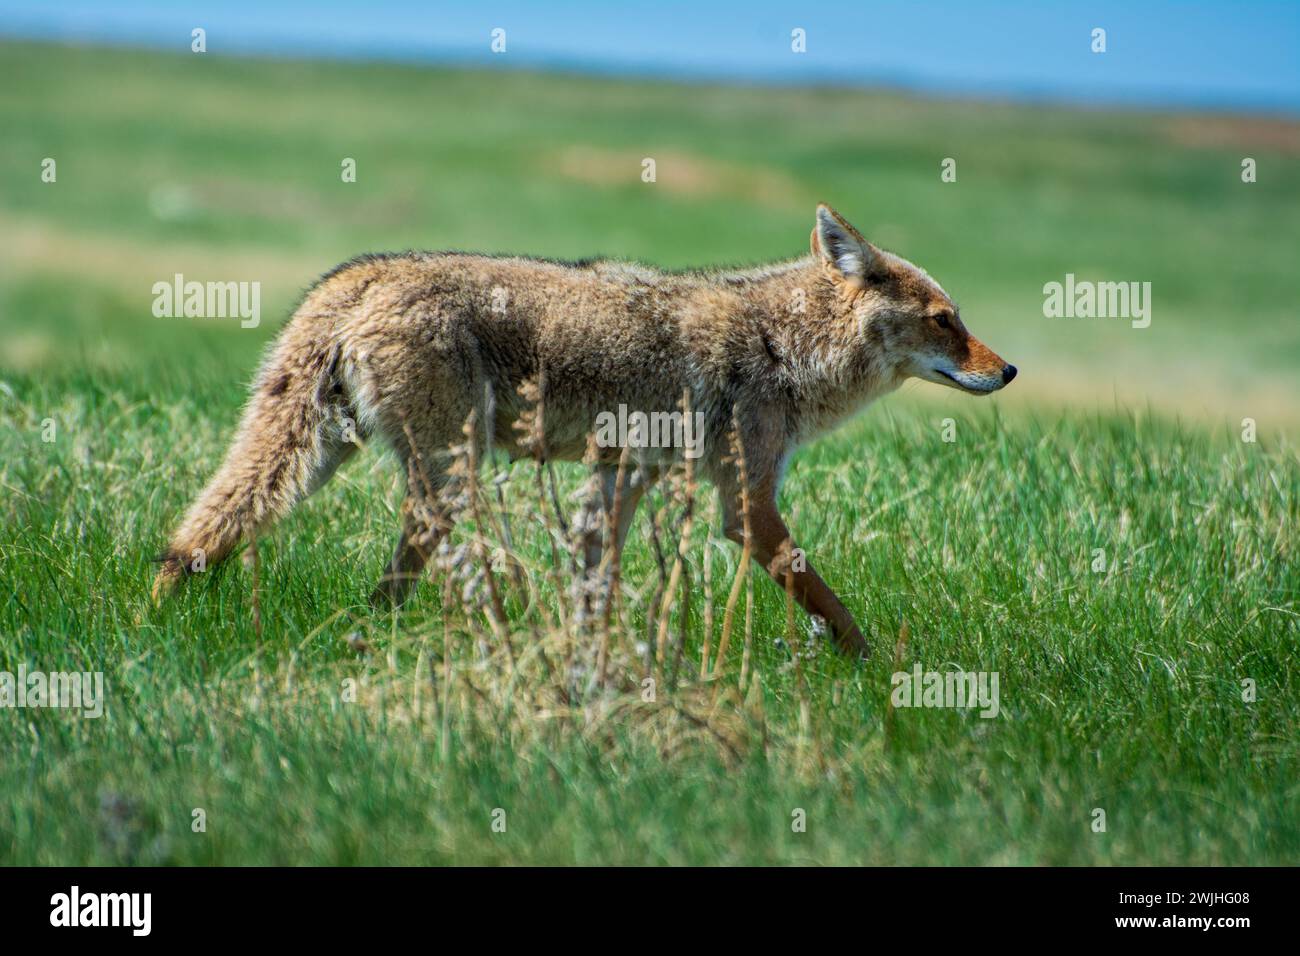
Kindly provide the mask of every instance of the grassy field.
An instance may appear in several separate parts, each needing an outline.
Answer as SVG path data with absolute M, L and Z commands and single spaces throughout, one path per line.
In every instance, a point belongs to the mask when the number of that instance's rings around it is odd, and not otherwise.
M 1300 300 L 1300 124 L 1267 119 L 1078 111 L 829 90 L 763 90 L 353 64 L 293 63 L 0 43 L 0 671 L 103 671 L 107 705 L 99 720 L 50 709 L 0 709 L 0 863 L 958 863 L 979 864 L 1294 863 L 1300 856 L 1300 583 L 1297 561 Z M 530 464 L 493 464 L 527 588 L 499 573 L 509 617 L 500 641 L 470 560 L 442 575 L 402 617 L 371 613 L 364 600 L 393 541 L 401 476 L 389 454 L 370 448 L 258 546 L 256 617 L 252 566 L 234 560 L 162 610 L 147 601 L 154 554 L 224 447 L 260 351 L 313 276 L 361 250 L 453 247 L 562 256 L 619 255 L 671 266 L 759 261 L 803 252 L 816 200 L 830 200 L 880 243 L 926 266 L 959 301 L 970 328 L 1022 371 L 1008 391 L 985 402 L 915 384 L 797 456 L 782 496 L 792 528 L 874 641 L 874 659 L 856 667 L 788 635 L 784 594 L 760 577 L 715 680 L 698 679 L 704 642 L 716 650 L 738 552 L 697 524 L 689 552 L 691 603 L 672 605 L 668 662 L 646 663 L 647 615 L 662 576 L 654 542 L 672 558 L 683 493 L 659 493 L 632 532 L 610 690 L 592 690 L 587 648 L 553 623 L 570 604 Z M 1043 318 L 1042 285 L 1066 275 L 1153 283 L 1153 324 Z M 262 282 L 263 324 L 153 317 L 151 286 L 180 272 L 190 279 Z M 1001 713 L 890 707 L 890 674 L 912 668 L 998 672 Z M 558 469 L 561 498 L 583 479 L 577 466 Z M 1240 182 L 1242 156 L 1258 160 L 1259 182 Z M 958 182 L 940 182 L 942 158 L 958 160 Z M 641 182 L 642 158 L 656 158 L 657 183 Z M 357 182 L 340 182 L 343 158 L 357 160 Z M 43 158 L 57 160 L 57 182 L 40 181 Z M 1244 417 L 1256 419 L 1259 441 L 1241 440 Z

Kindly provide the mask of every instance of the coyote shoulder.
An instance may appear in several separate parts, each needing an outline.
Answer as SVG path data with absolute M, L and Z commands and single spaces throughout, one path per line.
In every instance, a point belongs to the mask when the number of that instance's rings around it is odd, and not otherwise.
M 794 448 L 912 376 L 980 395 L 1002 388 L 1017 371 L 968 333 L 948 295 L 922 269 L 873 245 L 831 208 L 817 207 L 809 257 L 742 271 L 668 273 L 615 261 L 564 262 L 455 253 L 364 255 L 331 271 L 309 292 L 267 355 L 227 456 L 172 534 L 153 588 L 158 599 L 183 580 L 195 553 L 213 565 L 323 484 L 356 447 L 345 423 L 354 422 L 357 436 L 382 435 L 408 468 L 401 537 L 371 599 L 401 603 L 416 582 L 446 527 L 439 489 L 468 415 L 475 411 L 479 440 L 524 456 L 514 424 L 525 407 L 520 386 L 540 382 L 546 452 L 551 459 L 581 459 L 598 416 L 623 407 L 648 414 L 677 411 L 686 391 L 703 427 L 697 470 L 719 490 L 726 536 L 743 541 L 737 469 L 726 461 L 733 418 L 745 449 L 753 554 L 774 574 L 790 535 L 775 506 L 784 466 Z M 808 563 L 793 573 L 795 596 L 808 612 L 825 619 L 838 648 L 864 654 L 867 644 L 847 609 Z M 615 541 L 620 548 L 638 501 L 664 464 L 650 458 L 623 490 Z M 592 509 L 611 511 L 620 448 L 607 448 L 599 465 L 604 489 Z M 589 567 L 600 559 L 598 534 L 585 547 Z

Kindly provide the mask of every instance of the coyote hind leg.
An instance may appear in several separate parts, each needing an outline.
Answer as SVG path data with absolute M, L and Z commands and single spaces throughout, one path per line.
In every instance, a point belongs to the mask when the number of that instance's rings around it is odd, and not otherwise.
M 602 465 L 599 470 L 599 487 L 584 500 L 574 521 L 582 531 L 584 569 L 589 575 L 600 566 L 603 553 L 605 531 L 614 518 L 614 506 L 617 498 L 619 507 L 613 541 L 615 552 L 621 553 L 640 501 L 660 476 L 658 468 L 630 463 L 625 468 L 621 490 L 618 484 L 618 468 L 614 465 Z
M 435 552 L 442 537 L 449 529 L 446 507 L 439 501 L 439 493 L 446 482 L 440 477 L 435 481 L 418 474 L 412 474 L 406 495 L 401 505 L 402 529 L 393 553 L 369 600 L 373 607 L 399 607 L 407 601 L 417 585 L 428 562 Z
M 374 607 L 398 607 L 408 600 L 442 537 L 451 529 L 452 507 L 444 498 L 455 456 L 453 449 L 466 441 L 465 426 L 472 411 L 477 425 L 471 439 L 480 459 L 484 450 L 483 423 L 491 421 L 489 396 L 480 368 L 453 344 L 411 342 L 409 360 L 420 365 L 423 384 L 419 391 L 386 393 L 376 381 L 368 381 L 361 391 L 368 396 L 374 395 L 368 406 L 376 410 L 377 426 L 406 468 L 406 496 L 401 506 L 402 528 L 396 547 L 369 600 Z

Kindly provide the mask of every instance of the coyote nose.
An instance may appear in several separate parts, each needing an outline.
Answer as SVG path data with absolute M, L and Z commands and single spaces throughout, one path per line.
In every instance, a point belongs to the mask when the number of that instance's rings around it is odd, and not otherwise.
M 1001 370 L 1003 386 L 1009 383 L 1017 376 L 1017 369 L 1014 365 L 1006 364 Z

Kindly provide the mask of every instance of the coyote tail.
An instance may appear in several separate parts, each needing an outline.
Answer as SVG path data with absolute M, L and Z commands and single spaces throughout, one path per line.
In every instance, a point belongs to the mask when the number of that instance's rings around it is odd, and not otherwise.
M 293 505 L 321 485 L 354 447 L 352 436 L 342 432 L 343 415 L 349 408 L 339 370 L 339 349 L 320 328 L 291 323 L 261 367 L 233 441 L 219 469 L 196 498 L 170 539 L 151 591 L 158 602 L 190 574 L 220 562 L 259 529 L 288 513 Z

